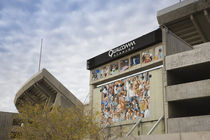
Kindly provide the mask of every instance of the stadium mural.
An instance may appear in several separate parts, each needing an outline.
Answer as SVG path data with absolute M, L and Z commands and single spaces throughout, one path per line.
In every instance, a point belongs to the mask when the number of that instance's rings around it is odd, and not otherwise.
M 109 74 L 109 66 L 104 66 L 101 70 L 101 78 L 106 78 Z
M 99 79 L 100 71 L 101 70 L 97 69 L 93 71 L 92 72 L 92 80 L 94 81 Z
M 142 63 L 148 63 L 152 61 L 153 59 L 153 50 L 151 49 L 149 50 L 145 50 L 147 51 L 142 52 Z
M 121 60 L 120 63 L 120 71 L 124 71 L 128 69 L 129 67 L 129 59 L 123 59 L 125 60 Z
M 162 58 L 163 56 L 163 52 L 162 54 L 163 50 L 162 52 L 162 46 L 159 46 L 155 48 L 155 60 L 158 60 Z
M 101 87 L 100 92 L 102 93 L 101 112 L 101 123 L 105 124 L 108 123 L 113 123 L 128 120 L 132 120 L 140 118 L 145 118 L 149 116 L 150 96 L 150 80 L 151 76 L 148 71 L 145 73 L 139 74 L 135 76 L 131 77 L 108 84 Z
M 140 55 L 138 54 L 136 55 L 131 57 L 130 62 L 132 63 L 129 65 L 134 66 L 138 64 L 140 64 Z

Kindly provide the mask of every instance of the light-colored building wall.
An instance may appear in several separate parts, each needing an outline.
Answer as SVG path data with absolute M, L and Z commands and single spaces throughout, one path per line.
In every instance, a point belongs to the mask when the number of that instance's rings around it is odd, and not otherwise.
M 163 134 L 157 135 L 141 136 L 136 136 L 122 137 L 114 140 L 129 140 L 127 139 L 132 140 L 209 140 L 210 134 L 210 132 L 209 131 L 206 131 L 202 132 L 195 132 L 191 133 L 193 132 L 187 133 L 179 133 Z
M 163 112 L 163 98 L 162 79 L 162 68 L 160 68 L 149 72 L 152 76 L 151 79 L 151 88 L 150 86 L 151 93 L 150 112 L 150 116 L 147 118 L 143 118 L 141 122 L 134 130 L 131 134 L 131 136 L 146 135 L 157 121 L 164 113 Z M 130 121 L 124 121 L 117 123 L 112 124 L 108 126 L 106 132 L 110 132 L 107 134 L 107 137 L 116 137 L 125 136 L 137 121 L 138 120 L 132 120 Z M 100 111 L 101 107 L 100 103 L 101 95 L 99 89 L 96 89 L 94 93 L 93 92 L 93 96 L 95 96 L 94 100 L 96 100 L 93 105 L 95 108 L 95 110 Z M 163 134 L 165 130 L 164 129 L 164 121 L 162 120 L 154 130 L 152 133 L 153 134 Z
M 0 112 L 0 140 L 8 140 L 9 138 L 9 134 L 13 126 L 13 122 L 14 116 L 16 113 L 4 112 Z

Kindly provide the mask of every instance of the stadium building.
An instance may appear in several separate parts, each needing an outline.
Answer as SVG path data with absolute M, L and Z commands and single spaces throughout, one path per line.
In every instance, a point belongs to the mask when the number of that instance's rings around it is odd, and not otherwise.
M 146 140 L 150 139 L 161 140 L 167 139 L 178 140 L 188 140 L 195 139 L 210 140 L 210 134 L 210 58 L 210 0 L 185 0 L 157 12 L 157 17 L 160 27 L 153 31 L 92 58 L 87 61 L 87 68 L 90 72 L 90 92 L 88 108 L 93 112 L 101 112 L 97 119 L 101 126 L 105 139 L 137 139 Z M 49 106 L 53 105 L 65 107 L 84 105 L 51 74 L 45 68 L 26 82 L 17 93 L 14 102 L 17 108 L 17 110 L 22 102 L 40 103 L 44 103 Z M 8 139 L 8 132 L 12 126 L 18 124 L 13 119 L 14 113 L 0 112 L 0 139 Z
M 136 39 L 130 41 L 106 52 L 87 60 L 87 69 L 90 70 L 90 104 L 92 111 L 102 113 L 98 119 L 103 127 L 106 138 L 113 138 L 130 135 L 135 136 L 154 134 L 167 134 L 175 133 L 178 135 L 169 135 L 171 138 L 179 136 L 181 140 L 182 133 L 195 132 L 192 134 L 183 134 L 183 138 L 186 135 L 192 138 L 195 135 L 200 135 L 199 133 L 203 131 L 210 131 L 210 111 L 209 107 L 210 97 L 210 56 L 210 4 L 210 0 L 186 0 L 161 10 L 157 12 L 157 18 L 161 28 L 151 32 Z M 159 137 L 152 137 L 155 139 Z
M 66 108 L 74 106 L 78 106 L 83 107 L 83 105 L 80 101 L 80 100 L 75 97 L 67 88 L 65 88 L 63 84 L 59 82 L 56 78 L 45 69 L 43 69 L 37 73 L 30 78 L 20 89 L 16 94 L 14 101 L 14 103 L 18 111 L 22 105 L 26 104 L 24 103 L 39 104 L 43 104 L 47 106 L 54 106 Z M 16 113 L 4 112 L 0 112 L 0 140 L 5 140 L 9 139 L 9 133 L 15 135 L 17 133 L 15 128 L 20 127 L 20 121 L 15 118 Z

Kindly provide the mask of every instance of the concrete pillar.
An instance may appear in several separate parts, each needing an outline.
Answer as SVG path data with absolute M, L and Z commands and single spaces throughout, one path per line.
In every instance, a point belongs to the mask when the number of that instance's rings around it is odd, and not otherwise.
M 163 53 L 163 66 L 162 75 L 163 81 L 162 79 L 163 83 L 163 94 L 164 94 L 163 96 L 164 100 L 163 98 L 164 104 L 163 103 L 164 111 L 164 119 L 165 129 L 165 133 L 168 133 L 168 125 L 167 121 L 168 117 L 168 103 L 166 97 L 167 97 L 166 95 L 167 79 L 167 73 L 165 67 L 165 58 L 167 53 L 166 52 L 167 48 L 166 50 L 167 44 L 167 35 L 168 29 L 162 26 L 161 28 L 162 30 L 162 37 Z

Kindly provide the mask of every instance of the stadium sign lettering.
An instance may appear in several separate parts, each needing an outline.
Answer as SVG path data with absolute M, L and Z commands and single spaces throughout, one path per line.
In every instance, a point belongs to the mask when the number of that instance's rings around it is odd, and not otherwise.
M 134 48 L 134 45 L 136 45 L 136 42 L 134 41 L 130 41 L 132 42 L 129 42 L 120 46 L 117 48 L 111 50 L 110 49 L 108 53 L 109 57 L 115 57 L 121 54 L 128 52 Z

